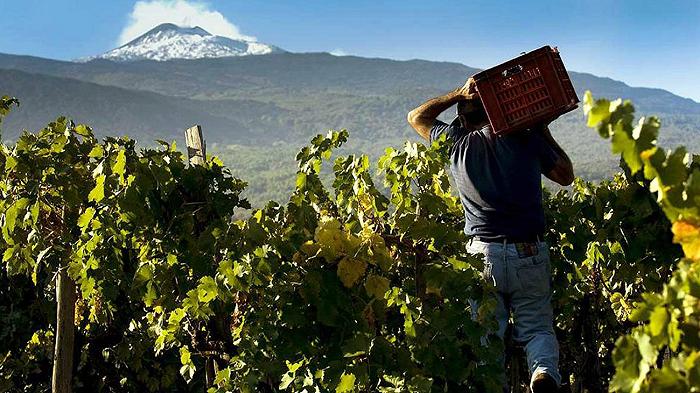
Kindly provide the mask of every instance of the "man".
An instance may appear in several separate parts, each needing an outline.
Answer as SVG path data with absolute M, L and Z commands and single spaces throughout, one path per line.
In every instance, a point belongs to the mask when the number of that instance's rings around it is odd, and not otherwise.
M 472 237 L 467 249 L 471 253 L 485 255 L 484 278 L 495 283 L 498 305 L 496 312 L 499 328 L 497 334 L 503 339 L 511 311 L 514 319 L 513 339 L 525 345 L 533 393 L 556 392 L 561 379 L 558 369 L 558 344 L 553 330 L 550 281 L 550 266 L 548 246 L 543 240 L 545 227 L 541 188 L 541 174 L 564 186 L 571 184 L 574 178 L 572 164 L 567 155 L 554 139 L 546 126 L 499 136 L 493 133 L 473 80 L 469 78 L 465 85 L 439 97 L 430 100 L 408 113 L 407 121 L 424 138 L 432 141 L 444 134 L 453 142 L 450 153 L 452 174 L 465 212 L 465 232 Z M 449 125 L 437 119 L 438 115 L 457 103 L 457 118 Z

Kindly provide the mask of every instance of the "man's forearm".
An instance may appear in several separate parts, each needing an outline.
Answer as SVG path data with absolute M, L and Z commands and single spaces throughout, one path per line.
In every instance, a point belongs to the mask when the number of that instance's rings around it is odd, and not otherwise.
M 429 100 L 408 113 L 408 122 L 418 133 L 426 139 L 430 140 L 430 129 L 439 115 L 450 107 L 456 104 L 460 99 L 464 99 L 459 88 L 444 95 Z
M 450 107 L 456 104 L 461 97 L 458 93 L 458 90 L 454 90 L 446 94 L 429 100 L 414 110 L 416 111 L 418 116 L 429 120 L 434 121 L 439 115 Z
M 568 155 L 563 149 L 556 141 L 553 137 L 548 127 L 545 126 L 542 133 L 545 139 L 556 152 L 562 158 L 571 165 L 571 161 Z
M 570 185 L 575 179 L 573 165 L 569 157 L 560 145 L 556 142 L 548 128 L 545 126 L 542 132 L 546 141 L 554 150 L 559 157 L 554 167 L 550 172 L 545 174 L 545 176 L 561 185 L 566 186 Z

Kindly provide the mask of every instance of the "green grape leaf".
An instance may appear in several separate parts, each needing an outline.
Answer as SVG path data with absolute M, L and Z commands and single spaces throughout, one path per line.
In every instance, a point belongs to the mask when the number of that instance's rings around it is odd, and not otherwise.
M 637 150 L 637 146 L 634 140 L 630 138 L 628 134 L 617 124 L 614 129 L 614 132 L 611 139 L 613 153 L 621 153 L 624 160 L 630 168 L 632 174 L 634 174 L 642 168 L 642 161 Z
M 369 296 L 374 297 L 380 299 L 384 299 L 384 295 L 389 289 L 389 280 L 384 277 L 376 275 L 369 275 L 366 281 L 364 286 L 366 291 Z
M 73 131 L 77 134 L 81 136 L 88 137 L 92 136 L 92 134 L 91 129 L 87 126 L 83 124 L 80 124 L 75 127 Z
M 126 158 L 124 149 L 120 149 L 117 155 L 116 160 L 112 168 L 113 173 L 118 174 L 121 178 L 125 174 Z
M 64 151 L 65 147 L 68 142 L 68 137 L 64 135 L 61 135 L 55 139 L 51 145 L 51 152 L 56 153 L 60 153 Z
M 187 347 L 182 346 L 179 351 L 180 355 L 180 361 L 182 365 L 186 365 L 190 363 L 191 361 L 191 356 L 190 352 Z
M 285 373 L 282 377 L 280 382 L 279 389 L 285 390 L 286 389 L 293 383 L 295 379 L 295 375 L 291 373 Z
M 368 264 L 362 260 L 349 257 L 345 257 L 338 263 L 337 274 L 345 287 L 350 288 L 354 286 L 364 274 Z
M 198 301 L 205 303 L 209 302 L 214 299 L 218 296 L 218 287 L 214 278 L 207 276 L 200 278 L 200 283 L 197 290 L 198 292 Z
M 102 158 L 104 154 L 104 151 L 101 145 L 95 145 L 91 150 L 88 155 L 88 157 L 93 158 Z
M 18 246 L 13 246 L 15 247 L 8 247 L 3 253 L 3 257 L 2 262 L 6 262 L 11 259 L 14 255 L 15 252 L 18 248 Z
M 21 198 L 13 203 L 7 210 L 5 213 L 5 225 L 8 232 L 13 232 L 16 226 L 17 218 L 20 214 L 20 213 L 24 214 L 24 211 L 29 204 L 29 199 L 25 198 Z
M 336 388 L 335 392 L 338 393 L 350 392 L 354 390 L 356 378 L 354 374 L 350 373 L 348 374 L 344 372 L 341 376 L 340 381 Z
M 79 227 L 83 229 L 87 227 L 94 216 L 96 212 L 96 210 L 92 207 L 88 207 L 79 217 L 77 223 Z
M 610 102 L 607 100 L 594 100 L 589 90 L 584 95 L 584 112 L 588 117 L 587 123 L 589 127 L 594 127 L 603 121 L 608 119 L 610 115 Z M 609 134 L 601 134 L 601 136 L 607 138 Z
M 650 331 L 653 336 L 657 336 L 661 334 L 661 332 L 665 331 L 669 318 L 668 313 L 665 307 L 662 304 L 661 306 L 657 306 L 651 314 L 649 327 Z
M 684 376 L 679 373 L 679 372 L 668 367 L 664 367 L 660 369 L 652 370 L 649 377 L 649 384 L 653 389 L 654 392 L 690 392 L 689 388 L 686 383 Z
M 103 200 L 105 195 L 104 187 L 105 179 L 105 175 L 99 175 L 96 179 L 96 184 L 94 188 L 90 192 L 88 195 L 88 200 L 90 201 L 99 202 Z

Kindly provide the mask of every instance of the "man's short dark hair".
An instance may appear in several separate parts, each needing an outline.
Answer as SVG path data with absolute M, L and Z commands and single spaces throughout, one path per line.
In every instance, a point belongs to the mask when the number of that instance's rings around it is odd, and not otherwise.
M 457 116 L 465 116 L 469 123 L 474 124 L 478 124 L 489 120 L 488 119 L 484 106 L 480 98 L 476 97 L 471 99 L 462 100 L 458 101 L 457 106 Z

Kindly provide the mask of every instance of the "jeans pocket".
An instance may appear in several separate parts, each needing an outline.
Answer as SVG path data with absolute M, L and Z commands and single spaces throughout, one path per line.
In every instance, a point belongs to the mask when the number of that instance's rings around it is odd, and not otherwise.
M 517 271 L 517 275 L 524 295 L 537 296 L 543 296 L 548 294 L 550 290 L 550 284 L 551 274 L 549 261 L 534 257 L 532 260 L 533 264 L 520 266 Z

